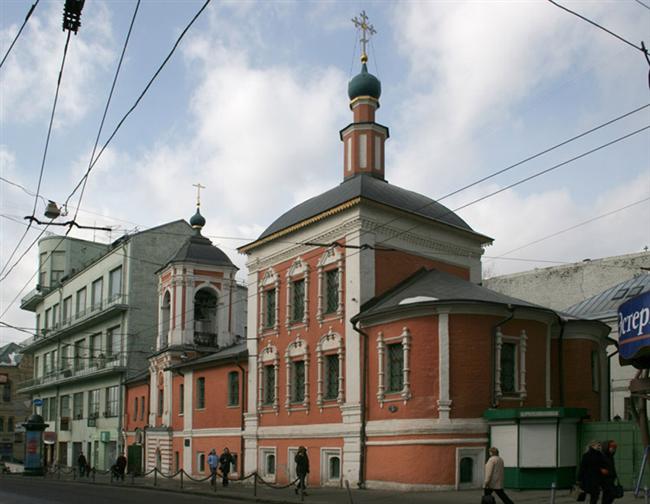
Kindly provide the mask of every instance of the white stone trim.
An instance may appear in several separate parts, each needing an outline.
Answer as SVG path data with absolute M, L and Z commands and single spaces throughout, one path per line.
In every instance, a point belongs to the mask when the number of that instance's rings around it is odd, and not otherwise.
M 266 294 L 265 292 L 271 285 L 275 292 L 275 317 L 273 329 L 277 333 L 279 326 L 279 296 L 280 280 L 278 275 L 273 268 L 269 268 L 265 271 L 264 275 L 259 283 L 258 290 L 260 300 L 259 313 L 259 321 L 258 334 L 262 334 L 266 330 L 272 329 L 265 326 L 265 311 L 266 307 L 265 298 Z
M 452 402 L 450 398 L 450 358 L 449 335 L 449 312 L 440 310 L 438 316 L 438 342 L 439 358 L 438 362 L 439 368 L 439 398 L 437 402 L 438 410 L 438 417 L 442 420 L 449 421 Z
M 464 434 L 486 434 L 488 431 L 488 425 L 486 421 L 482 419 L 451 419 L 448 421 L 441 421 L 438 419 L 423 418 L 419 419 L 374 420 L 367 422 L 366 430 L 368 437 L 385 436 L 418 435 L 443 434 L 451 433 Z
M 286 273 L 286 311 L 285 326 L 288 330 L 293 324 L 300 323 L 307 325 L 309 318 L 309 306 L 308 302 L 309 296 L 309 274 L 310 270 L 308 264 L 305 263 L 301 257 L 297 257 Z M 293 321 L 293 282 L 304 279 L 304 293 L 303 316 L 301 321 Z
M 456 447 L 456 475 L 455 479 L 456 483 L 456 489 L 482 488 L 484 482 L 485 460 L 485 447 Z M 466 457 L 473 459 L 474 464 L 473 479 L 471 483 L 460 483 L 460 461 Z
M 338 487 L 342 486 L 343 472 L 343 457 L 341 447 L 320 447 L 320 486 L 333 486 Z M 338 480 L 333 480 L 329 478 L 329 462 L 332 457 L 339 457 L 339 476 Z
M 368 164 L 367 155 L 367 151 L 368 137 L 366 133 L 358 135 L 358 143 L 359 165 L 360 168 L 367 168 Z
M 266 346 L 259 354 L 257 363 L 258 371 L 258 402 L 257 407 L 258 413 L 262 413 L 264 393 L 263 369 L 270 361 L 274 367 L 274 389 L 274 399 L 272 405 L 272 409 L 277 415 L 279 411 L 279 355 L 276 347 L 272 345 L 269 341 Z
M 327 333 L 321 337 L 316 347 L 317 359 L 317 400 L 316 402 L 322 413 L 324 405 L 324 394 L 323 385 L 324 381 L 323 377 L 324 371 L 324 353 L 329 351 L 336 350 L 338 358 L 339 371 L 338 376 L 338 386 L 337 403 L 341 406 L 344 402 L 344 347 L 343 338 L 338 334 L 333 332 L 330 326 Z
M 291 397 L 292 395 L 291 390 L 294 377 L 293 374 L 292 364 L 295 358 L 302 358 L 304 364 L 305 380 L 303 394 L 302 408 L 309 409 L 309 357 L 308 344 L 299 336 L 287 346 L 285 353 L 286 387 L 285 408 L 290 415 L 291 410 L 296 408 L 296 405 L 292 405 Z
M 495 346 L 495 396 L 497 404 L 502 400 L 519 400 L 521 406 L 527 397 L 526 380 L 526 368 L 527 334 L 525 330 L 521 331 L 519 336 L 508 336 L 503 334 L 499 326 L 496 331 Z M 501 359 L 502 347 L 505 342 L 516 344 L 515 353 L 515 369 L 514 376 L 516 381 L 515 386 L 515 393 L 505 396 L 502 389 L 501 378 Z
M 395 446 L 418 445 L 444 445 L 467 444 L 472 444 L 476 443 L 483 444 L 488 444 L 488 437 L 484 438 L 458 438 L 436 439 L 413 439 L 391 440 L 382 440 L 376 441 L 370 440 L 365 443 L 369 446 Z
M 384 357 L 386 345 L 383 336 L 383 332 L 379 331 L 377 338 L 377 344 L 378 366 L 378 383 L 376 396 L 379 403 L 381 407 L 383 407 L 385 396 L 385 385 L 384 381 L 385 375 L 385 370 Z
M 193 429 L 188 432 L 186 431 L 174 431 L 172 436 L 176 438 L 197 437 L 233 437 L 241 435 L 241 429 L 237 427 L 238 428 L 205 428 Z
M 269 447 L 265 446 L 263 447 L 259 447 L 259 453 L 258 470 L 267 482 L 275 482 L 277 477 L 278 469 L 277 451 L 276 447 Z M 266 472 L 266 456 L 272 454 L 275 462 L 274 465 L 274 473 L 270 474 Z
M 298 430 L 295 425 L 269 426 L 262 426 L 258 428 L 258 439 L 293 439 L 316 438 L 338 438 L 346 436 L 353 436 L 358 438 L 359 432 L 359 424 L 331 423 L 326 423 L 324 424 L 310 424 L 300 425 Z
M 325 251 L 320 258 L 317 264 L 318 288 L 317 320 L 321 326 L 323 325 L 325 305 L 325 294 L 326 286 L 324 281 L 326 268 L 329 270 L 328 266 L 335 264 L 338 271 L 338 305 L 336 313 L 338 318 L 342 318 L 344 306 L 343 293 L 343 255 L 338 251 L 336 246 L 332 246 Z
M 403 387 L 400 393 L 400 397 L 404 404 L 412 397 L 410 385 L 410 359 L 411 337 L 410 331 L 404 326 L 399 337 L 384 338 L 383 332 L 379 331 L 377 339 L 378 369 L 377 379 L 378 377 L 377 398 L 381 408 L 387 402 L 385 378 L 386 370 L 388 364 L 385 357 L 387 343 L 395 341 L 401 340 L 403 355 Z
M 442 485 L 420 484 L 407 483 L 389 482 L 381 480 L 366 480 L 366 486 L 368 489 L 383 490 L 398 490 L 407 493 L 417 491 L 423 492 L 434 491 L 449 491 L 454 490 L 454 485 Z

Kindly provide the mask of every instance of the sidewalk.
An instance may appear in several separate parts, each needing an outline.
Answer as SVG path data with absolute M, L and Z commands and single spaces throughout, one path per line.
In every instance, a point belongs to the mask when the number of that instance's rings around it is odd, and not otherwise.
M 274 504 L 294 504 L 298 502 L 318 504 L 480 504 L 482 492 L 478 490 L 427 492 L 408 492 L 352 489 L 348 492 L 346 488 L 317 488 L 309 489 L 301 502 L 301 496 L 296 495 L 293 488 L 279 489 L 270 488 L 258 483 L 255 497 L 253 484 L 234 482 L 224 489 L 219 483 L 215 489 L 206 482 L 200 483 L 191 482 L 184 478 L 182 490 L 178 478 L 172 480 L 158 477 L 154 489 L 154 479 L 150 477 L 138 477 L 133 480 L 127 476 L 126 480 L 111 483 L 109 475 L 96 474 L 94 484 L 92 478 L 76 479 L 73 484 L 87 484 L 94 485 L 146 488 L 156 491 L 162 491 L 201 495 L 214 495 L 217 502 L 221 496 L 236 500 Z M 515 503 L 538 504 L 550 504 L 550 491 L 517 491 L 511 490 L 507 493 Z M 576 501 L 576 494 L 570 495 L 567 490 L 557 490 L 554 504 L 568 504 Z M 615 500 L 616 504 L 646 504 L 648 501 L 641 497 L 636 500 L 629 490 L 622 499 Z M 60 474 L 60 482 L 73 483 L 71 475 Z M 46 477 L 51 481 L 59 480 L 59 474 L 51 474 Z

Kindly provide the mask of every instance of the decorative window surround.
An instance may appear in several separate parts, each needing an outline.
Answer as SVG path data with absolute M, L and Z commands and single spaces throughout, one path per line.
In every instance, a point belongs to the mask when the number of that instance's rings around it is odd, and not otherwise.
M 265 348 L 260 353 L 258 357 L 258 413 L 264 413 L 267 406 L 264 403 L 264 393 L 263 370 L 265 365 L 273 364 L 274 368 L 274 397 L 272 405 L 272 409 L 277 416 L 279 413 L 279 403 L 278 399 L 279 393 L 279 355 L 276 347 L 270 344 L 270 341 Z
M 401 335 L 396 337 L 384 338 L 383 332 L 379 332 L 377 339 L 378 365 L 378 382 L 377 397 L 381 408 L 386 402 L 403 401 L 405 405 L 407 401 L 412 398 L 410 387 L 410 361 L 411 335 L 407 327 L 403 327 Z M 387 397 L 385 381 L 386 369 L 387 364 L 385 361 L 386 347 L 388 343 L 396 342 L 401 340 L 403 355 L 403 387 L 399 397 Z M 393 395 L 389 391 L 388 395 Z
M 318 296 L 317 319 L 321 327 L 326 316 L 329 318 L 333 314 L 325 314 L 325 288 L 326 290 L 325 273 L 325 269 L 334 269 L 327 266 L 335 265 L 338 270 L 338 307 L 336 311 L 336 317 L 342 320 L 344 304 L 343 295 L 343 269 L 344 263 L 342 254 L 334 246 L 327 249 L 320 259 L 317 265 L 318 279 Z
M 336 401 L 339 406 L 344 403 L 344 351 L 343 340 L 340 335 L 334 333 L 330 327 L 327 333 L 320 339 L 316 349 L 317 357 L 317 405 L 322 413 L 324 406 L 324 362 L 324 356 L 336 350 L 338 358 L 339 371 L 338 376 L 338 393 Z
M 495 367 L 495 393 L 497 402 L 510 399 L 519 400 L 521 406 L 527 397 L 526 380 L 526 366 L 527 334 L 525 330 L 522 330 L 519 336 L 509 336 L 502 333 L 501 328 L 497 328 L 496 336 Z M 516 345 L 515 356 L 516 361 L 515 364 L 515 393 L 507 393 L 502 390 L 501 375 L 501 358 L 502 348 L 504 343 L 513 343 Z
M 286 384 L 286 388 L 285 407 L 289 415 L 298 409 L 302 409 L 309 410 L 309 359 L 308 346 L 306 342 L 298 337 L 289 344 L 285 352 Z M 292 364 L 294 360 L 302 360 L 304 363 L 304 372 L 305 376 L 304 383 L 304 394 L 301 406 L 291 403 L 291 388 L 293 379 Z
M 299 256 L 286 273 L 286 297 L 287 301 L 286 306 L 286 315 L 285 326 L 288 328 L 293 325 L 301 323 L 307 326 L 308 322 L 309 307 L 308 302 L 309 294 L 309 267 Z M 293 289 L 294 285 L 293 281 L 304 279 L 304 303 L 303 316 L 301 321 L 297 321 L 293 320 Z
M 279 275 L 270 267 L 264 274 L 258 288 L 260 309 L 259 310 L 259 322 L 258 333 L 261 334 L 265 331 L 271 330 L 277 332 L 279 328 L 279 306 L 278 299 L 280 283 Z M 266 305 L 264 297 L 265 291 L 270 288 L 275 288 L 275 311 L 274 326 L 271 328 L 265 326 L 265 307 Z
M 450 360 L 449 337 L 449 311 L 440 310 L 438 314 L 438 337 L 439 363 L 439 398 L 437 402 L 438 410 L 438 416 L 441 421 L 449 421 L 452 402 L 450 398 Z

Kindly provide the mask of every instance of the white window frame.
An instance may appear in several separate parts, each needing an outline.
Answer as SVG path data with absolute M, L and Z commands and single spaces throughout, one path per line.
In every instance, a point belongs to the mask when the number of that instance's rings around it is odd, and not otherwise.
M 325 319 L 335 317 L 341 319 L 343 318 L 344 305 L 343 292 L 343 277 L 344 265 L 343 256 L 334 245 L 327 249 L 320 258 L 317 265 L 318 281 L 318 292 L 317 319 L 321 327 Z M 334 269 L 338 269 L 338 307 L 335 314 L 329 313 L 325 314 L 326 298 L 325 300 L 327 286 L 325 280 L 325 274 L 326 270 Z M 335 268 L 330 267 L 335 264 Z
M 261 334 L 266 331 L 273 331 L 277 332 L 279 328 L 279 292 L 280 286 L 279 275 L 275 272 L 273 268 L 269 268 L 265 272 L 258 286 L 259 300 L 259 322 L 258 333 Z M 273 327 L 266 327 L 265 323 L 266 307 L 266 291 L 272 288 L 275 289 L 275 315 Z
M 277 451 L 275 447 L 260 447 L 259 450 L 259 458 L 262 477 L 268 482 L 274 483 L 276 481 L 278 470 L 278 466 Z M 274 471 L 272 474 L 267 472 L 267 456 L 274 456 Z
M 405 405 L 412 397 L 410 384 L 411 380 L 410 358 L 411 340 L 411 335 L 408 327 L 402 327 L 402 333 L 398 336 L 385 338 L 383 332 L 379 332 L 377 339 L 377 356 L 378 360 L 377 383 L 377 399 L 381 408 L 386 402 L 403 401 Z M 399 343 L 402 345 L 403 357 L 403 387 L 401 391 L 397 392 L 387 392 L 385 382 L 388 363 L 386 357 L 386 348 L 388 344 Z
M 340 406 L 344 403 L 345 399 L 344 390 L 344 368 L 345 364 L 344 359 L 344 342 L 341 336 L 330 329 L 325 335 L 321 337 L 316 347 L 317 361 L 317 398 L 316 403 L 321 412 L 326 402 L 331 400 L 324 398 L 324 378 L 326 370 L 324 364 L 325 356 L 333 354 L 335 351 L 338 358 L 339 369 L 338 376 L 338 394 L 335 402 Z
M 275 381 L 274 386 L 275 387 L 273 404 L 270 406 L 277 416 L 279 412 L 279 355 L 276 347 L 270 344 L 270 341 L 264 349 L 259 353 L 258 360 L 258 412 L 263 413 L 268 409 L 268 405 L 264 404 L 264 389 L 263 370 L 266 365 L 273 365 L 274 369 L 274 377 Z
M 199 474 L 204 474 L 206 471 L 207 467 L 205 455 L 205 452 L 198 452 L 197 450 L 196 455 L 196 459 L 197 464 L 196 466 L 198 475 Z M 203 469 L 201 471 L 201 469 L 202 464 L 203 465 Z
M 285 408 L 288 414 L 298 409 L 309 409 L 309 357 L 308 344 L 303 340 L 298 337 L 288 345 L 285 354 L 286 386 Z M 304 382 L 303 401 L 301 405 L 292 402 L 292 385 L 295 378 L 294 376 L 293 361 L 303 361 L 305 378 Z
M 309 317 L 309 305 L 308 301 L 309 295 L 309 266 L 303 261 L 301 257 L 298 257 L 287 271 L 286 276 L 286 312 L 285 327 L 289 328 L 298 324 L 302 324 L 307 325 Z M 293 298 L 294 282 L 304 279 L 304 290 L 303 315 L 302 320 L 298 321 L 294 320 L 293 311 Z
M 482 488 L 484 480 L 485 452 L 485 448 L 481 447 L 456 447 L 456 469 L 455 486 L 456 490 Z M 460 461 L 466 457 L 473 459 L 474 465 L 473 478 L 471 483 L 460 483 Z
M 322 447 L 320 450 L 320 482 L 321 486 L 333 486 L 340 487 L 342 486 L 343 466 L 342 452 L 341 448 L 336 448 Z M 331 479 L 329 473 L 329 467 L 330 459 L 334 457 L 339 458 L 339 475 L 338 479 Z
M 522 403 L 527 398 L 526 377 L 526 363 L 527 341 L 528 337 L 526 331 L 522 330 L 518 336 L 503 335 L 500 327 L 496 330 L 495 353 L 495 393 L 497 405 L 502 400 L 518 400 Z M 501 353 L 504 342 L 515 344 L 515 393 L 503 393 L 501 386 Z

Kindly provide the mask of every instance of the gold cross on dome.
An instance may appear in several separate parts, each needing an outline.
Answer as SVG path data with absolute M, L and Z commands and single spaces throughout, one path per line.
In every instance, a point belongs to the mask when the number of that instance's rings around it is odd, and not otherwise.
M 362 52 L 361 59 L 362 63 L 366 63 L 368 59 L 367 52 L 367 44 L 369 41 L 369 37 L 377 33 L 372 24 L 368 24 L 368 18 L 364 10 L 360 13 L 359 18 L 355 17 L 350 20 L 354 23 L 356 28 L 362 31 L 362 38 L 359 40 L 362 44 Z
M 207 187 L 200 184 L 201 183 L 192 184 L 194 185 L 192 186 L 197 188 L 197 207 L 201 206 L 200 205 L 200 190 L 205 188 Z

